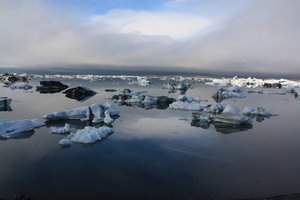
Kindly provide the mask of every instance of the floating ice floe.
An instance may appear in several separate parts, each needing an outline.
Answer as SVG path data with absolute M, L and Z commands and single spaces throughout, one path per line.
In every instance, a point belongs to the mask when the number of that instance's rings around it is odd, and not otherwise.
M 202 102 L 196 103 L 197 102 L 187 103 L 189 102 L 176 101 L 169 105 L 170 108 L 173 109 L 186 110 L 201 111 L 206 108 L 210 106 L 212 104 L 210 104 L 206 102 Z
M 188 102 L 190 103 L 196 101 L 197 102 L 201 101 L 200 97 L 195 96 L 183 95 L 179 95 L 177 98 L 179 101 Z
M 133 92 L 129 90 L 124 90 L 123 93 L 116 95 L 115 94 L 112 98 L 113 101 L 122 105 L 126 104 L 127 105 L 135 105 L 140 104 L 144 106 L 145 107 L 153 106 L 152 105 L 157 107 L 163 109 L 168 107 L 171 102 L 177 101 L 173 98 L 170 98 L 166 96 L 156 96 L 146 95 L 146 92 L 143 91 L 139 92 Z
M 242 93 L 242 88 L 237 86 L 232 86 L 228 88 L 222 88 L 218 89 L 218 91 L 212 96 L 215 100 L 216 102 L 220 102 L 224 100 L 224 99 L 233 98 L 242 98 L 247 97 L 243 94 Z
M 204 112 L 215 114 L 219 114 L 220 113 L 224 110 L 225 106 L 224 104 L 218 103 L 219 104 L 215 104 L 203 109 Z
M 235 106 L 230 105 L 226 105 L 226 106 L 223 111 L 219 114 L 215 116 L 214 121 L 215 123 L 219 123 L 236 124 L 250 124 L 253 122 L 249 118 L 242 115 L 241 114 L 239 108 Z
M 77 130 L 77 132 L 69 135 L 65 138 L 59 141 L 59 144 L 62 145 L 70 145 L 73 143 L 83 143 L 87 144 L 90 143 L 94 143 L 105 138 L 111 133 L 113 132 L 113 129 L 105 126 L 103 126 L 99 128 L 88 126 L 87 126 L 83 129 Z
M 194 121 L 196 120 L 198 121 L 210 123 L 213 119 L 215 117 L 211 114 L 206 112 L 202 112 L 200 113 L 192 113 L 192 116 Z
M 273 114 L 269 111 L 262 107 L 253 108 L 251 107 L 245 107 L 242 112 L 242 114 L 250 116 L 256 116 L 269 117 L 275 115 Z
M 33 88 L 33 86 L 23 83 L 15 83 L 11 85 L 10 86 L 11 91 L 12 90 L 19 89 L 25 90 L 29 90 Z
M 72 109 L 68 109 L 61 111 L 56 112 L 45 115 L 42 117 L 48 120 L 78 120 L 85 121 L 89 120 L 95 123 L 101 122 L 104 121 L 110 121 L 112 120 L 107 117 L 112 117 L 118 115 L 119 111 L 114 108 L 108 103 L 102 105 L 98 103 L 96 103 L 89 106 L 81 107 Z M 107 111 L 106 115 L 105 111 Z
M 20 134 L 27 132 L 32 131 L 36 128 L 40 127 L 44 125 L 44 123 L 36 119 L 25 119 L 23 120 L 11 120 L 13 121 L 5 120 L 1 120 L 0 123 L 0 137 L 3 138 L 7 139 L 14 138 L 20 136 Z
M 50 129 L 51 133 L 56 134 L 61 134 L 70 133 L 70 124 L 66 123 L 64 127 L 50 127 Z

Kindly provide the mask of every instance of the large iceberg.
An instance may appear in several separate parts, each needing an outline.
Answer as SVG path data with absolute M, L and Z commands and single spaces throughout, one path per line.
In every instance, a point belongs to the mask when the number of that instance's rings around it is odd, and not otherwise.
M 197 111 L 201 111 L 206 108 L 210 106 L 212 104 L 210 104 L 206 102 L 201 102 L 197 103 L 195 102 L 191 103 L 179 101 L 175 102 L 174 102 L 168 106 L 172 109 L 189 110 Z
M 214 121 L 216 123 L 236 124 L 251 124 L 252 122 L 249 118 L 242 115 L 241 114 L 239 108 L 235 106 L 229 105 L 227 105 L 222 112 L 222 113 L 215 116 Z
M 76 130 L 78 131 L 74 134 L 71 134 L 69 135 L 65 138 L 59 141 L 59 144 L 62 145 L 70 145 L 73 143 L 94 143 L 105 138 L 111 133 L 113 132 L 113 129 L 105 126 L 98 128 L 90 126 L 86 126 L 84 129 Z
M 212 96 L 215 100 L 216 102 L 220 102 L 225 99 L 230 98 L 243 98 L 246 96 L 241 92 L 243 91 L 241 87 L 236 86 L 232 86 L 228 88 L 222 88 L 218 89 L 218 91 Z
M 44 123 L 36 119 L 26 119 L 22 120 L 14 120 L 10 121 L 8 120 L 4 120 L 0 121 L 0 137 L 3 138 L 8 139 L 18 137 L 20 134 L 28 132 L 33 130 L 44 125 Z
M 109 103 L 102 105 L 98 103 L 96 103 L 89 106 L 86 106 L 72 109 L 68 109 L 61 111 L 56 112 L 45 115 L 42 117 L 48 120 L 78 120 L 85 121 L 89 120 L 95 123 L 102 122 L 102 121 L 107 122 L 109 121 L 111 124 L 112 120 L 107 117 L 112 117 L 118 115 L 119 111 L 111 106 Z

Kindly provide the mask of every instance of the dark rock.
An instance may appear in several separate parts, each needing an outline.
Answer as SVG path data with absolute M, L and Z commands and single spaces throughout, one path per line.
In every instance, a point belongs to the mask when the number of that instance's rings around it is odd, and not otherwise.
M 168 104 L 168 105 L 176 101 L 176 99 L 167 97 L 168 96 L 158 96 L 157 99 L 157 104 Z
M 106 92 L 116 92 L 118 90 L 114 89 L 105 89 Z
M 46 93 L 57 93 L 62 91 L 66 89 L 67 87 L 68 89 L 68 86 L 61 83 L 62 82 L 56 81 L 40 81 L 40 85 L 42 86 L 37 86 L 36 89 L 38 91 L 41 93 L 45 94 Z
M 83 101 L 87 99 L 96 94 L 97 93 L 89 89 L 79 86 L 78 87 L 72 88 L 69 89 L 63 92 L 65 95 L 66 93 L 66 97 L 77 100 L 78 101 Z
M 278 88 L 278 89 L 282 88 L 282 85 L 279 83 L 264 83 L 263 87 L 268 88 Z

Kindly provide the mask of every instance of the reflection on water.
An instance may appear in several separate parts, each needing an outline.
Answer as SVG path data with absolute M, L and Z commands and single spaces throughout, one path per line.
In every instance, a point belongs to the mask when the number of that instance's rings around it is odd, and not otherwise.
M 237 132 L 246 131 L 253 128 L 252 124 L 237 125 L 221 123 L 214 123 L 215 128 L 217 132 L 225 134 L 228 134 Z
M 165 103 L 151 104 L 135 103 L 119 103 L 116 105 L 121 106 L 126 106 L 136 108 L 142 108 L 146 110 L 155 109 L 164 110 L 168 108 L 169 106 L 169 104 Z
M 0 107 L 0 111 L 8 112 L 12 111 L 12 110 L 11 106 L 6 106 L 4 107 Z
M 299 101 L 295 101 L 294 96 L 271 96 L 267 94 L 247 94 L 247 98 L 223 100 L 224 104 L 232 104 L 242 108 L 246 106 L 262 106 L 279 115 L 259 123 L 262 117 L 253 122 L 253 127 L 230 127 L 218 124 L 208 124 L 192 121 L 192 111 L 171 110 L 167 107 L 150 107 L 130 105 L 124 106 L 112 105 L 121 111 L 120 116 L 113 124 L 114 133 L 106 139 L 92 145 L 84 145 L 78 144 L 64 150 L 58 143 L 65 135 L 50 134 L 49 127 L 56 126 L 62 127 L 66 123 L 70 123 L 72 132 L 92 124 L 88 122 L 74 121 L 48 121 L 45 126 L 23 136 L 23 139 L 0 141 L 0 198 L 10 199 L 16 194 L 24 194 L 35 199 L 170 199 L 211 199 L 215 200 L 246 198 L 300 192 L 300 161 L 298 152 L 300 152 L 299 118 L 300 114 Z M 15 119 L 40 118 L 45 114 L 65 109 L 86 106 L 96 102 L 104 103 L 118 92 L 104 92 L 107 87 L 121 92 L 125 87 L 135 91 L 147 90 L 149 95 L 158 96 L 165 95 L 176 99 L 180 92 L 170 93 L 162 88 L 162 82 L 156 82 L 152 85 L 146 87 L 129 85 L 126 80 L 89 82 L 85 81 L 63 80 L 62 83 L 72 86 L 83 85 L 94 90 L 97 94 L 83 102 L 79 102 L 66 98 L 63 93 L 47 94 L 41 94 L 32 89 L 32 93 L 0 87 L 1 96 L 6 96 L 13 99 L 11 112 L 0 112 L 0 119 Z M 215 103 L 211 97 L 215 92 L 217 88 L 193 83 L 193 89 L 187 90 L 187 95 L 199 96 L 203 99 L 208 99 L 209 103 Z M 32 80 L 29 84 L 34 86 L 39 85 L 38 80 Z M 233 132 L 237 134 L 227 134 Z
M 9 138 L 5 138 L 0 136 L 0 140 L 16 139 L 27 139 L 31 137 L 34 133 L 34 130 L 30 130 L 32 131 L 27 131 L 19 134 L 15 134 L 11 137 Z

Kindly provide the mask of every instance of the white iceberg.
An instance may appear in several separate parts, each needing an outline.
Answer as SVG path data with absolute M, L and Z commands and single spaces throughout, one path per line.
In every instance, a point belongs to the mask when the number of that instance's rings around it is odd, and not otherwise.
M 51 133 L 56 134 L 61 134 L 70 133 L 70 126 L 67 122 L 64 127 L 50 127 L 50 129 Z
M 96 103 L 89 106 L 81 107 L 72 109 L 68 109 L 61 111 L 51 113 L 43 116 L 43 118 L 47 119 L 48 120 L 78 120 L 85 121 L 92 120 L 92 122 L 97 123 L 103 121 L 105 116 L 105 111 L 107 110 L 108 111 L 110 116 L 114 116 L 119 114 L 119 110 L 116 109 L 111 106 L 111 104 L 107 103 L 103 105 L 99 104 L 100 103 Z
M 172 109 L 188 110 L 201 111 L 205 108 L 210 107 L 208 106 L 212 105 L 206 102 L 196 103 L 191 103 L 179 101 L 175 102 L 174 102 L 168 106 Z
M 68 109 L 61 111 L 54 112 L 43 116 L 43 118 L 50 120 L 60 120 L 75 119 L 83 121 L 89 120 L 91 116 L 90 107 L 86 106 L 85 107 L 81 107 L 72 109 Z
M 106 110 L 105 113 L 105 117 L 103 121 L 105 122 L 103 123 L 110 124 L 114 121 L 111 117 L 110 115 L 110 111 L 108 110 Z
M 245 107 L 242 112 L 242 114 L 250 116 L 256 116 L 269 117 L 273 115 L 271 112 L 262 107 L 257 107 L 256 109 L 251 107 Z
M 140 86 L 147 86 L 151 84 L 153 83 L 151 81 L 146 78 L 148 77 L 137 77 L 137 84 Z
M 224 110 L 225 106 L 224 104 L 218 103 L 219 104 L 215 104 L 203 109 L 204 112 L 216 114 L 220 113 Z
M 243 124 L 251 124 L 252 122 L 248 117 L 242 116 L 238 107 L 230 105 L 227 105 L 224 109 L 221 114 L 215 116 L 214 121 L 216 123 L 236 124 L 238 125 Z
M 11 85 L 10 88 L 10 89 L 15 90 L 16 89 L 29 90 L 33 88 L 33 86 L 23 83 L 15 83 Z
M 38 119 L 26 119 L 22 120 L 11 120 L 13 121 L 5 120 L 1 120 L 0 123 L 0 137 L 5 138 L 7 139 L 12 138 L 22 133 L 34 130 L 36 128 L 40 127 L 44 125 L 44 123 L 39 121 Z
M 65 138 L 59 141 L 59 144 L 62 145 L 70 145 L 73 143 L 94 143 L 102 139 L 107 137 L 109 134 L 113 132 L 113 129 L 105 126 L 103 126 L 99 128 L 88 126 L 87 125 L 84 129 L 76 130 L 78 131 L 74 134 L 71 134 L 69 135 Z

